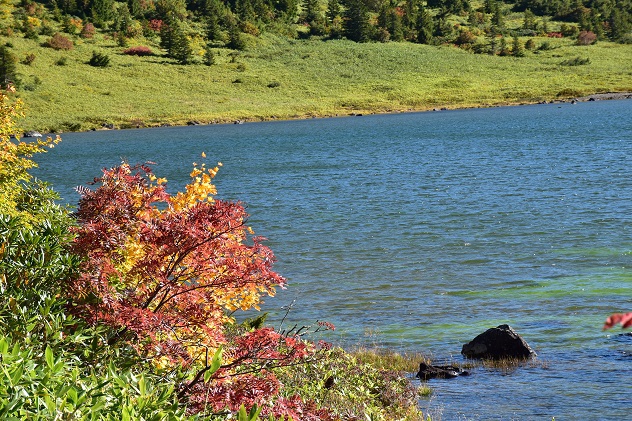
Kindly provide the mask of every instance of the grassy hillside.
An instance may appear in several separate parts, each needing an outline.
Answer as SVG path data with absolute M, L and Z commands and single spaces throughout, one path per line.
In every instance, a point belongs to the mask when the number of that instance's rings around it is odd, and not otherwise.
M 109 123 L 119 127 L 153 126 L 165 123 L 186 124 L 188 120 L 225 122 L 238 119 L 253 120 L 296 118 L 361 113 L 526 103 L 605 92 L 632 91 L 632 46 L 603 42 L 588 46 L 577 46 L 572 39 L 535 38 L 536 48 L 547 42 L 552 49 L 527 52 L 525 57 L 506 57 L 475 54 L 450 46 L 432 46 L 407 43 L 356 43 L 345 40 L 292 40 L 270 35 L 251 40 L 251 46 L 244 52 L 216 49 L 215 65 L 180 65 L 160 56 L 143 57 L 122 55 L 123 48 L 99 36 L 92 40 L 76 40 L 76 47 L 69 52 L 40 47 L 36 41 L 23 38 L 11 38 L 14 54 L 21 60 L 30 52 L 37 56 L 30 65 L 18 63 L 18 70 L 26 88 L 20 92 L 28 107 L 24 128 L 51 131 L 88 130 Z M 95 50 L 111 57 L 111 65 L 103 68 L 89 66 L 87 62 Z M 590 59 L 588 64 L 571 66 L 562 64 L 577 57 Z M 66 56 L 66 65 L 54 64 Z

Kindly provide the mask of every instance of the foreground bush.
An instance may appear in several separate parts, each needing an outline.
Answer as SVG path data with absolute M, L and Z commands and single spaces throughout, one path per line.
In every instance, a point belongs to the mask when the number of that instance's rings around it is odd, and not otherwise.
M 54 140 L 26 143 L 10 138 L 19 109 L 3 93 L 0 97 L 0 240 L 0 419 L 153 420 L 223 419 L 234 416 L 240 419 L 327 420 L 364 416 L 372 419 L 417 418 L 415 390 L 401 373 L 379 370 L 354 359 L 342 350 L 304 340 L 308 327 L 279 332 L 262 325 L 263 317 L 237 325 L 233 315 L 236 310 L 257 308 L 263 295 L 272 295 L 276 286 L 284 286 L 286 280 L 272 270 L 274 255 L 246 225 L 246 212 L 241 204 L 217 200 L 211 180 L 219 168 L 194 167 L 186 191 L 171 195 L 166 192 L 164 179 L 156 178 L 148 166 L 132 167 L 126 164 L 105 171 L 94 190 L 84 189 L 76 215 L 55 204 L 56 193 L 30 177 L 28 170 L 36 164 L 29 158 Z M 328 323 L 319 323 L 314 330 L 332 328 Z

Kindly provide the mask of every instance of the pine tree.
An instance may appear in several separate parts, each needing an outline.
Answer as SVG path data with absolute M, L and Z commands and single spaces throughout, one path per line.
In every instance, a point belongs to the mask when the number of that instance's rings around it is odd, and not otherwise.
M 192 61 L 193 55 L 191 45 L 182 22 L 173 16 L 163 24 L 160 33 L 160 44 L 167 52 L 167 56 L 176 60 L 181 64 L 188 64 Z
M 418 11 L 416 28 L 417 30 L 417 42 L 423 44 L 430 44 L 433 38 L 434 28 L 434 22 L 432 17 L 427 9 L 420 3 Z
M 513 36 L 512 49 L 512 55 L 516 57 L 524 57 L 525 55 L 524 47 L 517 36 Z
M 0 45 L 0 84 L 2 88 L 6 88 L 7 86 L 12 84 L 17 85 L 19 81 L 17 77 L 16 68 L 17 59 L 13 53 L 4 45 Z
M 349 39 L 358 42 L 367 42 L 370 38 L 370 31 L 369 12 L 364 0 L 345 0 L 345 5 L 346 9 L 344 15 L 345 19 L 344 24 L 344 34 Z
M 383 29 L 386 30 L 391 40 L 396 41 L 403 41 L 404 37 L 403 32 L 403 28 L 401 16 L 397 12 L 394 4 L 389 5 L 385 4 L 382 7 L 378 16 L 378 26 Z
M 336 18 L 340 17 L 341 13 L 341 6 L 339 0 L 328 0 L 326 15 L 327 23 L 332 24 Z
M 213 51 L 212 50 L 210 45 L 207 45 L 204 56 L 204 63 L 208 66 L 215 64 L 215 55 Z

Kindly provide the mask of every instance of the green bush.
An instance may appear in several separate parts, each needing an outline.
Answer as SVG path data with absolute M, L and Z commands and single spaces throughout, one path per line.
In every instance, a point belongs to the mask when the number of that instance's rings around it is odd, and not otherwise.
M 588 57 L 584 58 L 578 56 L 574 58 L 562 61 L 560 64 L 564 66 L 575 66 L 586 65 L 590 63 L 590 59 Z
M 110 57 L 105 54 L 97 52 L 98 51 L 93 51 L 92 56 L 89 61 L 88 64 L 95 67 L 105 67 L 109 66 L 110 62 Z

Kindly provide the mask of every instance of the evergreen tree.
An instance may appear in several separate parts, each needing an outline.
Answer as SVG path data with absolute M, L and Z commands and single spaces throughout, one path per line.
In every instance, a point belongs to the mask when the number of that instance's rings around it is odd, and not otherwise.
M 508 46 L 506 40 L 504 36 L 500 38 L 500 44 L 499 48 L 500 50 L 499 55 L 502 56 L 506 56 L 511 55 L 511 51 Z
M 207 45 L 204 56 L 204 63 L 208 66 L 215 64 L 215 55 L 210 45 Z
M 325 32 L 325 20 L 323 15 L 320 9 L 320 4 L 318 0 L 304 0 L 303 9 L 303 13 L 300 19 L 305 23 L 309 25 L 311 35 L 323 35 Z
M 279 12 L 278 14 L 285 23 L 290 24 L 294 23 L 298 14 L 298 10 L 299 0 L 278 0 L 273 3 L 275 10 Z
M 4 45 L 0 45 L 0 82 L 1 88 L 5 88 L 9 85 L 18 85 L 19 81 L 17 75 L 16 67 L 17 59 L 15 55 Z
M 193 55 L 192 49 L 182 21 L 171 15 L 164 23 L 160 32 L 160 44 L 167 52 L 167 56 L 174 59 L 182 64 L 188 64 L 192 61 Z
M 496 27 L 497 29 L 502 31 L 504 27 L 504 19 L 501 7 L 500 2 L 496 1 L 494 1 L 493 6 L 492 17 L 491 21 L 492 25 Z
M 517 35 L 513 37 L 512 48 L 512 55 L 516 57 L 524 57 L 525 55 L 524 48 Z
M 371 28 L 369 20 L 369 10 L 363 0 L 345 0 L 345 5 L 346 9 L 344 15 L 345 19 L 344 24 L 344 34 L 349 39 L 358 42 L 366 42 L 371 38 L 370 36 Z
M 416 38 L 416 28 L 417 18 L 420 0 L 407 0 L 404 5 L 403 8 L 402 24 L 404 33 L 404 37 L 409 40 L 412 40 Z
M 611 12 L 610 16 L 608 20 L 609 26 L 609 37 L 613 40 L 619 40 L 632 29 L 632 19 L 630 19 L 630 15 L 629 13 L 626 20 L 626 14 L 615 7 Z
M 303 0 L 303 12 L 301 18 L 304 23 L 316 22 L 320 21 L 322 17 L 320 10 L 320 5 L 318 0 Z
M 125 3 L 119 3 L 117 8 L 116 15 L 114 22 L 114 29 L 118 32 L 120 32 L 127 35 L 131 26 L 133 19 L 127 4 Z
M 241 34 L 241 32 L 234 16 L 229 16 L 227 19 L 227 26 L 229 38 L 229 41 L 227 45 L 228 48 L 236 50 L 245 50 L 245 42 Z
M 341 13 L 341 6 L 339 0 L 328 0 L 326 15 L 327 23 L 332 24 L 336 18 L 340 17 Z
M 533 30 L 533 31 L 537 30 L 537 23 L 535 15 L 530 9 L 526 9 L 524 12 L 523 29 L 528 30 Z
M 416 28 L 417 30 L 417 42 L 423 44 L 430 44 L 433 38 L 434 28 L 434 23 L 433 18 L 428 10 L 420 3 L 418 11 Z
M 397 13 L 396 4 L 392 3 L 390 5 L 384 4 L 382 7 L 378 16 L 378 26 L 387 32 L 391 40 L 396 41 L 403 41 L 404 37 L 403 32 L 403 28 L 401 16 Z
M 223 5 L 220 0 L 207 0 L 203 10 L 205 29 L 207 40 L 212 41 L 216 41 L 221 39 L 221 25 L 220 23 L 226 12 Z
M 495 27 L 492 27 L 489 33 L 489 54 L 492 55 L 496 55 L 498 50 L 498 44 L 497 37 L 498 33 Z
M 113 19 L 115 15 L 114 0 L 92 0 L 91 15 L 94 20 L 95 24 L 102 25 L 107 22 Z
M 181 64 L 190 64 L 193 59 L 193 52 L 191 47 L 190 42 L 185 30 L 180 22 L 176 22 L 173 34 L 173 41 L 171 50 L 169 53 L 169 55 Z
M 128 0 L 128 9 L 133 17 L 136 18 L 141 18 L 143 14 L 143 7 L 141 1 L 142 0 Z

